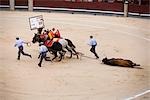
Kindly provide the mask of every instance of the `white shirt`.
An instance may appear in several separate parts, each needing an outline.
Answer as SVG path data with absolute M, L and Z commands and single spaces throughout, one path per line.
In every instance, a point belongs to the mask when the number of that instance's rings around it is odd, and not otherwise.
M 39 49 L 40 54 L 41 53 L 49 51 L 48 50 L 46 46 L 45 45 L 41 45 Z
M 23 46 L 23 43 L 25 43 L 23 40 L 19 39 L 20 40 L 16 40 L 15 47 L 17 46 L 18 47 Z
M 93 38 L 91 39 L 90 39 L 88 44 L 91 46 L 93 45 L 97 45 L 97 43 L 95 39 Z

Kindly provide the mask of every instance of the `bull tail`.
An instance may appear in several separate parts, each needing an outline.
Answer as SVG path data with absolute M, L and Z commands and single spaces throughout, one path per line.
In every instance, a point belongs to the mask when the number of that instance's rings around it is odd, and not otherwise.
M 136 64 L 136 66 L 140 66 L 140 64 Z

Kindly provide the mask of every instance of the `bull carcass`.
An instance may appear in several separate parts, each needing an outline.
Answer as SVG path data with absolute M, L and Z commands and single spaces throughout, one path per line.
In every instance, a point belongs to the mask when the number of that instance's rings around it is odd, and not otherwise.
M 134 66 L 141 66 L 138 64 L 134 63 L 130 60 L 118 58 L 115 58 L 107 59 L 107 57 L 106 57 L 101 61 L 105 64 L 115 66 L 127 67 L 134 68 Z

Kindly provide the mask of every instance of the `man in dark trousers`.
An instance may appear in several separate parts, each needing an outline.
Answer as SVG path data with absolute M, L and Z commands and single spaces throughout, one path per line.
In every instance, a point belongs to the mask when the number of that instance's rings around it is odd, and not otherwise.
M 47 47 L 45 46 L 43 42 L 40 42 L 39 45 L 40 46 L 39 49 L 39 54 L 40 52 L 38 59 L 40 58 L 40 61 L 38 65 L 40 68 L 43 60 L 44 59 L 47 61 L 51 61 L 50 58 L 49 60 L 47 56 L 46 58 L 46 55 L 48 51 Z
M 92 54 L 93 52 L 96 57 L 97 60 L 99 57 L 96 52 L 95 47 L 96 49 L 97 44 L 96 40 L 92 37 L 94 36 L 90 36 L 90 39 L 88 44 L 91 46 L 90 52 L 91 50 Z
M 15 48 L 17 45 L 18 49 L 18 58 L 16 59 L 20 60 L 20 57 L 21 53 L 26 56 L 29 56 L 31 58 L 33 57 L 31 55 L 24 52 L 23 49 L 23 45 L 24 43 L 27 44 L 27 42 L 25 42 L 21 39 L 18 37 L 16 37 L 16 39 Z

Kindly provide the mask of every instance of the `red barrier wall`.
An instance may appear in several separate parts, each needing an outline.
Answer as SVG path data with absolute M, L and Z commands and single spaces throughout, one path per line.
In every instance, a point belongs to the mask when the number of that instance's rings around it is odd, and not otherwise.
M 150 15 L 150 6 L 148 5 L 143 5 L 133 4 L 129 4 L 129 12 L 139 13 L 144 14 L 145 13 L 149 13 Z
M 70 8 L 85 9 L 90 9 L 94 10 L 115 11 L 123 12 L 123 3 L 119 2 L 110 3 L 102 2 L 70 2 L 59 0 L 61 1 L 45 0 L 33 0 L 33 3 L 35 7 L 50 7 L 57 8 L 55 7 L 60 8 Z M 142 3 L 142 5 L 135 4 L 131 4 L 130 2 L 129 7 L 129 12 L 136 13 L 141 13 L 139 14 L 148 13 L 150 14 L 150 7 L 149 0 L 143 0 Z M 27 6 L 28 4 L 28 0 L 15 0 L 15 5 L 20 6 Z M 0 5 L 9 5 L 9 0 L 0 0 Z M 148 1 L 148 5 L 147 3 Z
M 57 7 L 66 8 L 70 8 L 85 9 L 99 10 L 103 10 L 116 11 L 123 11 L 123 4 L 121 3 L 113 3 L 97 2 L 73 2 L 61 1 L 57 1 L 41 0 L 34 0 L 34 6 L 38 7 L 42 6 L 43 7 L 55 7 L 53 8 Z
M 28 0 L 15 0 L 15 5 L 18 6 L 28 6 Z M 0 0 L 0 5 L 9 5 L 9 0 Z
M 9 0 L 0 0 L 0 5 L 9 5 Z
M 15 0 L 15 5 L 18 6 L 28 6 L 28 0 Z

